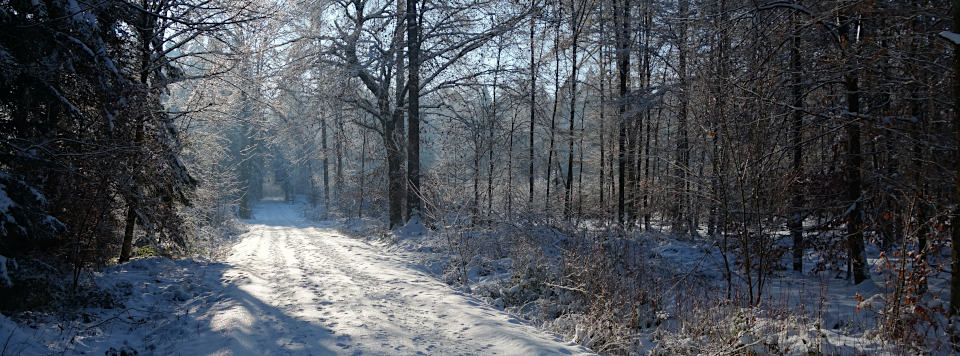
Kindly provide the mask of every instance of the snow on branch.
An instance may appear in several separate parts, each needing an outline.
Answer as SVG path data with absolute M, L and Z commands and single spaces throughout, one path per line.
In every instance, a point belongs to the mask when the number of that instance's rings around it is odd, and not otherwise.
M 756 10 L 760 11 L 765 10 L 769 10 L 777 8 L 789 8 L 804 13 L 805 15 L 812 16 L 812 12 L 807 8 L 799 4 L 785 1 L 777 1 L 768 3 L 757 6 Z
M 8 258 L 4 256 L 0 255 L 0 286 L 12 287 L 13 285 L 12 280 L 8 274 L 7 263 Z M 11 263 L 15 269 L 16 267 L 15 262 L 11 259 Z
M 955 45 L 960 45 L 960 34 L 949 31 L 942 31 L 938 34 L 942 37 L 950 41 Z

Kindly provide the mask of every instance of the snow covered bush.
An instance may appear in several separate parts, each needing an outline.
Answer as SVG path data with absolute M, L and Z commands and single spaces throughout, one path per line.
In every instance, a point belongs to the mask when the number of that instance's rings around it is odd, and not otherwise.
M 0 287 L 12 287 L 13 283 L 10 276 L 10 269 L 16 269 L 17 267 L 15 260 L 10 260 L 4 256 L 0 255 Z M 8 261 L 10 265 L 8 270 Z
M 826 335 L 819 330 L 819 326 L 809 320 L 798 318 L 789 311 L 783 310 L 778 312 L 757 308 L 745 308 L 737 307 L 729 303 L 713 304 L 708 299 L 695 304 L 695 313 L 684 314 L 685 319 L 678 320 L 681 324 L 678 329 L 667 329 L 653 333 L 656 346 L 650 352 L 655 355 L 684 354 L 817 354 L 826 352 L 821 346 Z
M 47 212 L 48 202 L 42 193 L 21 179 L 16 178 L 4 170 L 0 170 L 0 236 L 5 236 L 0 241 L 0 250 L 7 244 L 6 249 L 14 246 L 34 243 L 39 239 L 49 239 L 64 228 L 62 223 Z
M 658 327 L 662 321 L 664 298 L 662 275 L 646 260 L 644 251 L 650 247 L 643 239 L 630 238 L 614 231 L 589 232 L 581 230 L 569 235 L 570 242 L 564 250 L 562 284 L 555 287 L 571 294 L 567 312 L 580 315 L 575 332 L 576 338 L 582 342 L 589 339 L 590 348 L 598 352 L 618 354 L 629 353 L 637 350 L 639 340 L 633 335 Z
M 857 295 L 859 309 L 875 313 L 877 322 L 870 334 L 878 338 L 884 339 L 902 352 L 915 353 L 925 353 L 936 352 L 953 346 L 946 341 L 950 325 L 947 315 L 947 304 L 935 293 L 930 292 L 940 290 L 939 282 L 949 278 L 944 268 L 948 263 L 950 257 L 941 252 L 949 250 L 946 244 L 949 237 L 944 231 L 944 225 L 935 218 L 916 226 L 913 221 L 908 221 L 898 246 L 889 246 L 890 252 L 879 252 L 877 273 L 885 288 L 878 293 L 871 295 Z

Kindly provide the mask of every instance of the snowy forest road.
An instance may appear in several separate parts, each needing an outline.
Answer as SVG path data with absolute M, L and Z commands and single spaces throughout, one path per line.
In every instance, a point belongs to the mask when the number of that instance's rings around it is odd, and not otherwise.
M 206 311 L 213 338 L 205 337 L 182 341 L 180 350 L 203 354 L 309 354 L 386 355 L 409 354 L 444 355 L 548 355 L 591 354 L 589 350 L 548 335 L 470 297 L 458 293 L 432 277 L 411 267 L 398 257 L 383 252 L 378 247 L 339 234 L 333 229 L 304 221 L 296 206 L 278 202 L 263 202 L 255 212 L 255 220 L 250 222 L 250 229 L 233 248 L 225 263 L 230 267 L 222 275 L 224 289 L 216 306 Z

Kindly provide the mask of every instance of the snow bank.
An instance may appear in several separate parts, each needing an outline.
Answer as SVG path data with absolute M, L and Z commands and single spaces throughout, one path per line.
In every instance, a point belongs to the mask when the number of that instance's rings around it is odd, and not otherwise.
M 208 308 L 216 299 L 216 291 L 220 286 L 219 275 L 226 265 L 196 260 L 173 260 L 162 258 L 150 258 L 136 260 L 95 273 L 92 281 L 105 301 L 94 306 L 81 309 L 71 317 L 39 314 L 26 314 L 20 324 L 6 317 L 0 318 L 0 339 L 9 338 L 7 354 L 118 354 L 122 351 L 144 354 L 166 354 L 178 349 L 178 344 L 186 337 L 195 334 L 206 323 L 197 312 Z
M 44 347 L 44 343 L 42 338 L 37 337 L 37 330 L 22 325 L 1 314 L 0 315 L 0 347 L 0 354 L 7 355 L 39 355 L 52 353 Z
M 396 239 L 401 240 L 412 238 L 419 237 L 426 235 L 429 231 L 423 224 L 419 215 L 413 215 L 410 219 L 405 225 L 393 233 Z
M 485 302 L 563 335 L 569 340 L 600 350 L 614 338 L 632 352 L 673 353 L 687 354 L 714 353 L 859 354 L 899 350 L 909 353 L 944 353 L 951 347 L 938 339 L 946 337 L 936 314 L 932 323 L 915 326 L 924 330 L 911 331 L 924 336 L 926 345 L 914 350 L 886 337 L 883 325 L 888 308 L 888 271 L 879 271 L 881 259 L 867 259 L 874 278 L 857 286 L 839 277 L 838 270 L 816 271 L 818 255 L 812 252 L 805 256 L 805 274 L 788 270 L 792 256 L 784 254 L 766 277 L 762 299 L 756 308 L 744 308 L 747 278 L 739 267 L 735 250 L 728 253 L 735 301 L 726 300 L 727 277 L 723 254 L 714 240 L 675 236 L 655 231 L 616 233 L 588 224 L 570 234 L 546 225 L 514 221 L 500 226 L 439 226 L 437 231 L 418 231 L 418 238 L 398 238 L 392 248 L 414 264 L 456 288 L 472 293 Z M 647 276 L 633 281 L 652 304 L 622 302 L 625 309 L 617 312 L 617 296 L 627 290 L 592 297 L 570 278 L 581 272 L 599 273 L 582 277 L 588 287 L 593 281 L 636 272 L 635 267 Z M 944 300 L 949 273 L 942 273 L 928 280 L 932 306 Z M 607 264 L 618 259 L 640 261 L 634 266 Z M 868 243 L 867 256 L 877 256 L 880 250 Z M 592 315 L 590 310 L 610 305 L 603 315 Z M 400 237 L 409 236 L 406 225 L 395 234 Z M 578 264 L 586 268 L 565 269 Z M 419 220 L 412 225 L 419 229 Z
M 507 314 L 490 307 L 471 296 L 454 291 L 408 263 L 405 258 L 387 253 L 377 245 L 343 236 L 326 223 L 310 224 L 290 204 L 266 203 L 256 211 L 257 220 L 249 221 L 249 232 L 243 235 L 222 263 L 193 259 L 146 258 L 108 268 L 91 276 L 98 295 L 110 296 L 94 306 L 83 308 L 71 317 L 31 314 L 12 319 L 0 319 L 0 338 L 10 336 L 12 354 L 203 355 L 240 355 L 417 354 L 522 354 L 526 355 L 591 354 L 589 350 L 556 339 Z

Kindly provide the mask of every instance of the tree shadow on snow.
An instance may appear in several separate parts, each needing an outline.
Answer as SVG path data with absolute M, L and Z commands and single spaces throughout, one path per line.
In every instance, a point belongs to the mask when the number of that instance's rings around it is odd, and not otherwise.
M 187 300 L 181 307 L 181 314 L 167 317 L 167 323 L 150 334 L 145 341 L 145 349 L 158 354 L 189 355 L 331 355 L 339 354 L 326 346 L 336 343 L 334 331 L 323 326 L 321 320 L 307 320 L 291 315 L 301 306 L 293 305 L 277 307 L 245 291 L 242 287 L 249 278 L 237 273 L 243 273 L 229 265 L 221 263 L 210 263 L 199 271 L 194 271 L 203 281 L 204 290 L 200 291 L 199 295 L 207 293 L 206 297 Z

